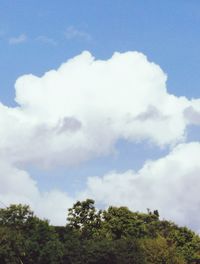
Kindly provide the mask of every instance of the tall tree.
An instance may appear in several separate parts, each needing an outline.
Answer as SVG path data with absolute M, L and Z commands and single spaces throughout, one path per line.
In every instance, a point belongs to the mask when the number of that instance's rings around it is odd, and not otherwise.
M 101 226 L 101 218 L 102 212 L 97 210 L 96 209 L 94 205 L 94 200 L 90 199 L 88 199 L 82 202 L 79 201 L 74 204 L 73 207 L 68 210 L 68 219 L 67 217 L 68 222 L 68 226 L 77 231 L 78 231 L 82 238 L 89 238 L 93 237 L 100 228 Z

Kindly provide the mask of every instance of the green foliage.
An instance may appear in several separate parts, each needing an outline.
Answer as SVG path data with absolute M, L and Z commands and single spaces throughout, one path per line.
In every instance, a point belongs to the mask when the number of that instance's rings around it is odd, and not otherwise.
M 131 211 L 126 207 L 109 207 L 108 210 L 103 212 L 103 226 L 105 234 L 109 237 L 113 239 L 118 239 L 128 237 L 139 238 L 148 237 L 152 237 L 156 236 L 156 232 L 153 227 L 158 220 L 158 215 L 155 214 L 150 212 L 147 214 L 143 214 L 136 212 L 136 213 Z
M 62 257 L 63 253 L 63 244 L 59 241 L 58 236 L 55 232 L 54 228 L 49 226 L 49 222 L 41 220 L 35 216 L 28 206 L 16 205 L 12 205 L 5 209 L 0 209 L 0 259 L 1 259 L 0 263 L 36 263 L 40 264 L 51 263 L 59 263 L 59 261 Z
M 138 242 L 132 239 L 123 239 L 113 240 L 104 239 L 100 240 L 96 240 L 98 241 L 91 240 L 87 241 L 85 247 L 84 255 L 84 259 L 82 263 L 91 263 L 99 264 L 103 263 L 124 264 L 133 263 L 140 264 L 144 264 L 144 257 L 139 245 Z
M 24 235 L 26 239 L 26 251 L 27 253 L 25 258 L 24 259 L 30 263 L 39 263 L 43 264 L 48 263 L 60 263 L 58 262 L 62 259 L 63 251 L 63 246 L 61 242 L 59 241 L 58 234 L 56 234 L 54 227 L 49 226 L 49 223 L 45 220 L 41 220 L 37 218 L 35 218 L 33 223 L 32 224 L 32 229 L 28 230 L 28 232 L 25 232 Z
M 165 220 L 159 220 L 159 216 L 158 211 L 151 212 L 149 209 L 147 213 L 132 212 L 126 207 L 110 207 L 106 210 L 102 211 L 95 208 L 93 200 L 88 199 L 82 202 L 76 202 L 73 207 L 69 209 L 68 221 L 65 227 L 52 227 L 47 220 L 42 220 L 35 216 L 28 206 L 18 205 L 13 205 L 4 209 L 0 209 L 0 263 L 3 264 L 57 264 L 79 264 L 83 263 L 88 264 L 158 264 L 175 264 L 196 263 L 200 257 L 200 237 L 186 227 L 179 227 L 173 223 Z
M 16 228 L 14 229 L 19 229 L 25 225 L 29 220 L 33 218 L 33 213 L 30 209 L 29 206 L 24 206 L 20 204 L 18 205 L 10 205 L 10 207 L 3 209 L 0 210 L 0 225 L 3 226 L 8 226 Z
M 21 259 L 21 257 L 23 257 L 25 253 L 24 250 L 24 246 L 25 242 L 22 235 L 18 232 L 7 227 L 4 227 L 0 226 L 0 263 L 3 264 L 9 264 L 20 263 Z
M 68 226 L 77 231 L 80 233 L 81 237 L 85 239 L 88 238 L 94 237 L 100 228 L 101 226 L 101 211 L 97 211 L 94 206 L 94 201 L 90 199 L 86 199 L 88 200 L 81 202 L 79 201 L 74 204 L 73 208 L 70 208 L 68 214 L 68 219 L 67 217 L 68 222 Z
M 159 236 L 155 239 L 145 239 L 141 241 L 141 246 L 142 246 L 145 257 L 145 261 L 150 264 L 156 264 L 154 263 L 160 264 L 164 264 L 162 263 L 169 264 L 182 264 L 186 263 L 181 255 L 176 249 L 175 245 L 173 244 L 169 244 L 166 239 L 160 236 Z
M 190 262 L 194 259 L 196 260 L 200 259 L 200 237 L 186 227 L 179 227 L 173 223 L 168 221 L 158 221 L 157 225 L 157 229 L 160 235 L 161 235 L 166 238 L 168 242 L 174 244 L 176 247 L 177 252 L 179 252 L 184 258 L 187 262 L 188 263 L 192 263 Z

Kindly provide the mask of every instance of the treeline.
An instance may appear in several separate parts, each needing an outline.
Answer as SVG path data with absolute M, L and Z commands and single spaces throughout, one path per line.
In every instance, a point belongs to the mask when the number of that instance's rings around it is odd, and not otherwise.
M 8 263 L 9 264 L 21 263 L 32 264 L 54 264 L 58 263 L 73 264 L 109 264 L 113 263 L 125 264 L 141 264 L 150 263 L 155 264 L 159 263 L 166 264 L 200 263 L 200 237 L 186 227 L 179 227 L 173 223 L 165 220 L 159 220 L 159 216 L 158 211 L 149 211 L 146 213 L 132 212 L 126 207 L 110 207 L 106 210 L 100 211 L 95 208 L 93 200 L 87 199 L 86 201 L 74 203 L 73 208 L 69 209 L 66 227 L 51 226 L 47 220 L 42 220 L 35 216 L 28 206 L 18 205 L 12 205 L 4 209 L 0 209 L 0 264 Z

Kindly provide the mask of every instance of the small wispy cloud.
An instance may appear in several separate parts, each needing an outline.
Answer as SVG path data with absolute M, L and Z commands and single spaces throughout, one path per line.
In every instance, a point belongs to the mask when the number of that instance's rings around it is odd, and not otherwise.
M 23 43 L 27 41 L 27 36 L 24 34 L 20 34 L 19 36 L 15 37 L 13 37 L 9 38 L 8 42 L 10 43 L 8 44 L 14 45 Z
M 53 45 L 55 45 L 53 46 L 57 45 L 57 42 L 52 38 L 48 37 L 44 35 L 40 35 L 42 36 L 38 36 L 36 39 L 36 41 L 37 41 L 48 44 Z
M 89 41 L 92 39 L 91 35 L 88 33 L 84 31 L 80 30 L 73 26 L 70 26 L 66 29 L 65 34 L 66 39 L 69 39 L 67 40 L 77 38 L 83 39 Z

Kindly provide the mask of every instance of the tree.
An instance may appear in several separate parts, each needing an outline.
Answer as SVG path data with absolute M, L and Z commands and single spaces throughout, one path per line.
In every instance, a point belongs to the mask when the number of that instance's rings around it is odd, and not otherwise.
M 102 212 L 101 211 L 97 211 L 95 207 L 94 206 L 94 200 L 90 199 L 88 199 L 82 202 L 79 201 L 74 204 L 73 207 L 68 210 L 68 219 L 67 217 L 68 222 L 68 226 L 77 231 L 78 231 L 82 238 L 91 238 L 91 237 L 96 235 L 101 226 L 101 216 Z
M 33 218 L 33 212 L 31 211 L 29 206 L 20 204 L 18 205 L 10 205 L 9 207 L 0 209 L 0 225 L 3 226 L 8 226 L 18 229 L 22 228 L 29 220 Z
M 25 253 L 24 250 L 25 246 L 25 242 L 21 233 L 17 232 L 17 231 L 4 226 L 0 226 L 0 263 L 3 264 L 12 264 L 21 263 L 21 259 L 22 259 Z
M 164 238 L 160 236 L 159 235 L 156 239 L 152 239 L 150 238 L 141 240 L 141 244 L 144 254 L 144 260 L 149 264 L 164 264 L 162 263 L 169 264 L 186 264 L 186 263 L 183 256 L 181 256 L 177 250 L 175 244 L 170 243 L 169 245 L 168 241 Z
M 52 264 L 56 263 L 65 264 L 79 264 L 83 263 L 90 264 L 149 264 L 153 263 L 157 264 L 161 263 L 170 264 L 184 264 L 197 263 L 200 258 L 200 237 L 186 227 L 179 227 L 173 223 L 165 220 L 159 220 L 159 213 L 156 211 L 151 212 L 150 210 L 146 213 L 133 212 L 126 207 L 110 207 L 106 210 L 102 211 L 95 208 L 93 200 L 89 199 L 81 202 L 76 202 L 73 207 L 69 210 L 68 221 L 65 227 L 52 227 L 47 220 L 42 220 L 35 216 L 28 206 L 20 205 L 13 205 L 4 209 L 0 209 L 0 264 L 31 264 L 35 263 L 40 264 Z
M 148 214 L 144 214 L 130 211 L 127 207 L 115 207 L 111 206 L 107 210 L 103 211 L 103 224 L 105 231 L 106 229 L 105 233 L 110 236 L 114 239 L 119 239 L 125 237 L 141 238 L 149 236 L 154 237 L 156 236 L 155 228 L 154 227 L 158 219 L 157 211 L 156 214 L 149 212 Z
M 19 204 L 20 205 L 12 205 L 4 209 L 0 209 L 0 255 L 1 263 L 29 263 L 36 263 L 40 264 L 51 263 L 59 263 L 62 258 L 63 252 L 63 245 L 59 240 L 54 228 L 49 225 L 48 221 L 42 220 L 35 216 L 28 206 Z

